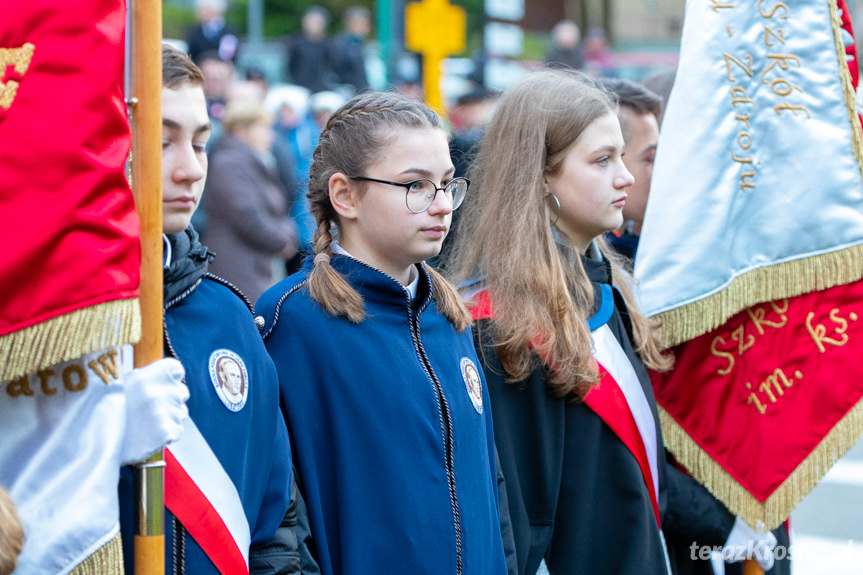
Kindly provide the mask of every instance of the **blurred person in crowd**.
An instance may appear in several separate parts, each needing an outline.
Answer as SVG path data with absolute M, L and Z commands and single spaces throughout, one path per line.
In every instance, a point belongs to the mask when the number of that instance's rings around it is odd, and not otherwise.
M 456 175 L 465 177 L 470 159 L 470 153 L 474 146 L 481 139 L 485 126 L 491 117 L 499 94 L 481 87 L 458 97 L 450 111 L 449 117 L 452 129 L 452 138 L 450 144 L 452 158 L 456 168 Z
M 291 154 L 294 161 L 297 192 L 293 204 L 289 205 L 289 212 L 297 227 L 299 247 L 297 255 L 288 262 L 286 271 L 289 275 L 299 269 L 305 254 L 309 252 L 314 231 L 314 219 L 310 214 L 308 201 L 305 196 L 308 190 L 309 172 L 312 162 L 312 156 L 321 129 L 309 111 L 310 97 L 308 90 L 299 86 L 283 85 L 271 89 L 266 100 L 266 107 L 276 118 L 275 128 L 277 140 L 283 143 Z
M 207 106 L 207 111 L 210 122 L 210 136 L 206 144 L 208 153 L 211 153 L 222 132 L 222 118 L 235 78 L 235 68 L 233 63 L 220 57 L 217 51 L 210 50 L 202 53 L 199 57 L 199 67 L 203 76 L 203 89 Z M 192 223 L 199 234 L 204 234 L 208 224 L 207 208 L 205 202 L 200 204 L 192 217 Z
M 252 302 L 278 279 L 273 273 L 273 257 L 283 261 L 293 257 L 297 249 L 297 229 L 287 214 L 285 194 L 278 176 L 275 159 L 271 151 L 274 135 L 271 116 L 259 102 L 238 100 L 228 103 L 223 120 L 224 133 L 212 153 L 206 189 L 208 215 L 209 219 L 203 242 L 218 255 L 209 270 L 238 286 Z
M 224 15 L 227 9 L 227 0 L 196 0 L 195 4 L 198 21 L 195 25 L 188 28 L 185 36 L 189 55 L 196 64 L 200 65 L 202 54 L 211 51 L 216 52 L 222 60 L 236 62 L 239 44 L 236 32 L 226 23 Z
M 648 76 L 641 82 L 645 87 L 659 96 L 662 100 L 658 120 L 661 127 L 667 103 L 674 83 L 676 74 L 676 70 L 667 70 L 669 71 L 658 72 Z
M 329 22 L 329 12 L 321 6 L 314 5 L 305 10 L 301 20 L 301 31 L 290 38 L 287 45 L 288 68 L 288 78 L 294 84 L 304 87 L 312 93 L 332 88 L 332 67 L 330 43 L 326 35 Z
M 344 13 L 344 30 L 334 40 L 332 46 L 332 61 L 337 83 L 341 85 L 346 85 L 351 87 L 354 93 L 362 92 L 369 88 L 365 62 L 365 46 L 366 40 L 371 31 L 371 16 L 367 8 L 360 6 L 349 6 Z
M 499 94 L 484 88 L 480 88 L 458 97 L 450 112 L 450 117 L 452 132 L 450 143 L 450 151 L 452 160 L 455 167 L 455 175 L 462 177 L 466 176 L 476 151 L 476 147 L 483 135 L 485 128 L 493 113 Z M 460 212 L 456 211 L 453 215 L 450 228 L 450 232 L 444 241 L 440 253 L 428 261 L 429 264 L 438 268 L 443 267 L 450 255 L 453 245 L 453 240 L 461 218 Z
M 245 80 L 255 83 L 260 85 L 265 96 L 269 88 L 269 85 L 266 74 L 260 67 L 254 66 L 248 66 L 245 71 Z
M 661 98 L 640 84 L 622 79 L 603 79 L 602 86 L 617 98 L 619 119 L 624 140 L 624 150 L 623 163 L 634 178 L 634 183 L 626 189 L 627 197 L 623 210 L 623 225 L 618 229 L 608 233 L 605 237 L 614 249 L 632 263 L 636 254 L 651 183 L 653 166 L 659 135 L 658 119 L 662 102 Z
M 213 125 L 213 134 L 210 142 L 217 140 L 220 134 L 221 126 L 220 122 L 226 106 L 230 88 L 235 78 L 235 69 L 233 63 L 220 57 L 217 52 L 210 51 L 201 54 L 199 66 L 203 74 L 204 80 L 203 87 L 207 105 L 208 114 Z
M 614 76 L 615 66 L 614 56 L 605 32 L 601 27 L 591 27 L 588 31 L 583 44 L 583 49 L 585 61 L 585 72 L 595 76 L 604 77 Z
M 585 67 L 584 55 L 580 44 L 581 36 L 580 29 L 573 20 L 562 20 L 555 25 L 552 31 L 552 48 L 545 58 L 547 66 L 555 68 L 569 68 L 581 70 Z
M 313 118 L 320 129 L 323 130 L 332 114 L 342 106 L 345 102 L 345 98 L 337 92 L 329 91 L 324 91 L 313 94 L 310 98 L 309 103 L 310 112 Z

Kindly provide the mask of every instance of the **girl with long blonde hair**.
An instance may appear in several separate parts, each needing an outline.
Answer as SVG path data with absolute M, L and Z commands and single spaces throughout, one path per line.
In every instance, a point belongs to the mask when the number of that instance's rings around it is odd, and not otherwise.
M 463 287 L 475 320 L 475 341 L 489 389 L 498 451 L 505 482 L 520 574 L 534 574 L 544 559 L 551 573 L 655 574 L 668 572 L 669 566 L 660 523 L 671 489 L 705 499 L 705 506 L 721 505 L 693 480 L 667 466 L 656 406 L 646 368 L 668 369 L 673 359 L 661 353 L 656 324 L 638 311 L 631 290 L 632 281 L 601 236 L 621 226 L 628 188 L 635 181 L 622 162 L 624 144 L 614 102 L 604 90 L 580 73 L 546 70 L 530 74 L 502 95 L 469 175 L 474 184 L 456 235 L 453 255 L 445 269 Z M 689 502 L 679 499 L 672 522 L 686 529 Z

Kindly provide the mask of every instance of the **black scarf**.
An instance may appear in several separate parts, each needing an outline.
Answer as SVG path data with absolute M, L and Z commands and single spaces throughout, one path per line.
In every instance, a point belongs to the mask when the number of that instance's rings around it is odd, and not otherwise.
M 171 261 L 168 268 L 164 270 L 163 297 L 165 304 L 195 285 L 207 272 L 208 264 L 216 255 L 200 243 L 198 234 L 191 225 L 184 232 L 166 235 L 171 247 Z

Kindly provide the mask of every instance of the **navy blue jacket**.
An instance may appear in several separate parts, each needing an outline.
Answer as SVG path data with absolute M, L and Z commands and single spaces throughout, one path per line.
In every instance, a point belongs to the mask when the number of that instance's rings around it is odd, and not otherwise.
M 496 468 L 489 402 L 469 328 L 459 334 L 435 306 L 430 278 L 421 264 L 417 297 L 412 302 L 407 291 L 394 279 L 350 257 L 333 255 L 332 265 L 363 295 L 367 317 L 359 325 L 327 314 L 308 294 L 307 279 L 313 263 L 309 258 L 301 271 L 271 288 L 259 299 L 256 311 L 265 318 L 264 341 L 277 366 L 297 471 L 303 485 L 318 562 L 324 575 L 379 575 L 383 573 L 499 575 L 507 573 L 499 528 Z
M 207 250 L 197 243 L 197 235 L 193 233 L 190 247 L 188 233 L 170 236 L 175 255 L 171 268 L 165 271 L 165 355 L 178 358 L 184 366 L 190 395 L 187 405 L 191 417 L 237 489 L 250 527 L 252 548 L 272 540 L 287 511 L 291 494 L 291 458 L 286 426 L 279 408 L 279 390 L 274 366 L 265 349 L 248 303 L 234 288 L 218 277 L 206 274 Z M 167 573 L 217 574 L 218 570 L 182 525 L 166 509 L 165 532 Z M 245 403 L 235 412 L 217 395 L 211 371 L 211 358 L 216 350 L 228 350 L 240 358 L 247 371 L 248 394 Z M 121 500 L 126 508 L 121 511 L 124 544 L 133 542 L 129 486 L 121 479 Z M 129 573 L 132 554 L 129 545 L 124 552 Z

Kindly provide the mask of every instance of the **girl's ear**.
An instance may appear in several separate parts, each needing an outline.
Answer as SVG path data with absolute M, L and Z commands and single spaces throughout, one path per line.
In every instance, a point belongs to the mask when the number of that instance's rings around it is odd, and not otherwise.
M 352 219 L 356 218 L 356 198 L 355 191 L 348 178 L 342 172 L 337 172 L 329 178 L 329 195 L 332 206 L 341 218 Z

